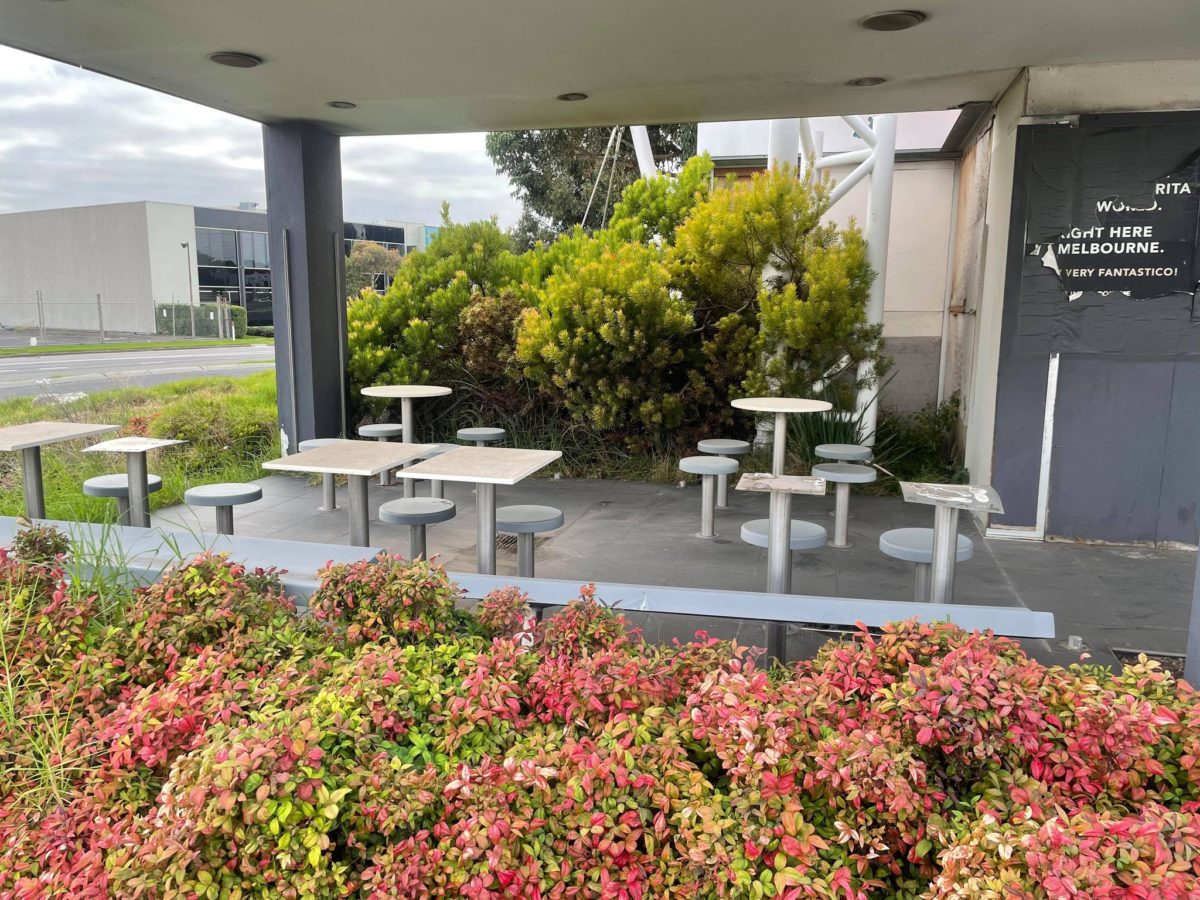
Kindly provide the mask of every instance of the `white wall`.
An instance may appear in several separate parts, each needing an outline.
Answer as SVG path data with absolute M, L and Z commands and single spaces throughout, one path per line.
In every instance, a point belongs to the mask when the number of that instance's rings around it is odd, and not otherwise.
M 198 275 L 196 265 L 195 215 L 193 207 L 189 205 L 148 202 L 145 206 L 147 221 L 147 244 L 150 263 L 151 285 L 150 296 L 156 303 L 189 302 L 189 270 L 188 259 L 190 255 L 191 296 L 199 300 Z M 185 242 L 190 244 L 186 251 L 180 245 Z
M 45 327 L 75 330 L 98 329 L 97 294 L 105 305 L 104 325 L 111 331 L 153 332 L 152 279 L 148 245 L 146 204 L 139 202 L 0 215 L 0 322 L 9 326 L 36 326 L 38 322 L 37 295 L 40 290 Z

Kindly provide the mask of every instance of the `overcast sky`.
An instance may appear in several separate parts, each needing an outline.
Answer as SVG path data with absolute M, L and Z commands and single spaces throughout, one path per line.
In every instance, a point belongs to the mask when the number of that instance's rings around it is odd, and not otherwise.
M 244 201 L 265 202 L 260 125 L 254 122 L 5 47 L 0 47 L 0 212 L 125 201 L 148 200 L 226 207 Z M 442 200 L 448 200 L 456 222 L 496 216 L 504 227 L 516 222 L 520 210 L 507 179 L 497 175 L 484 151 L 483 134 L 369 138 L 342 139 L 344 210 L 347 219 L 363 221 L 394 219 L 437 224 Z

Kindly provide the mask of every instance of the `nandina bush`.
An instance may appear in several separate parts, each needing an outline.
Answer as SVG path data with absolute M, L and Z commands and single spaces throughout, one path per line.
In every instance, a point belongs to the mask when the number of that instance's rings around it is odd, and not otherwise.
M 901 623 L 832 643 L 791 669 L 765 666 L 757 651 L 706 637 L 668 646 L 650 645 L 588 587 L 561 613 L 535 624 L 519 591 L 497 590 L 470 615 L 455 608 L 460 593 L 439 568 L 386 556 L 325 571 L 308 616 L 300 618 L 271 573 L 250 573 L 218 556 L 199 556 L 103 615 L 49 563 L 0 554 L 4 681 L 0 686 L 0 898 L 502 898 L 1119 898 L 1200 897 L 1200 697 L 1145 659 L 1117 674 L 1092 665 L 1049 669 L 1026 657 L 1016 643 L 946 625 Z

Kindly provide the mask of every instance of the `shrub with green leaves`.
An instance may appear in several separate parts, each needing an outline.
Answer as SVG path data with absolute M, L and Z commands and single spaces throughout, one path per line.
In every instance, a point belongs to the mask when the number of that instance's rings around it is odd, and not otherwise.
M 670 293 L 668 272 L 657 249 L 632 243 L 609 244 L 599 239 L 586 238 L 572 270 L 558 270 L 547 279 L 538 306 L 525 312 L 518 335 L 517 354 L 526 374 L 548 395 L 559 400 L 574 418 L 604 432 L 612 432 L 630 446 L 662 446 L 685 414 L 676 393 L 684 375 L 680 367 L 693 325 L 688 303 Z

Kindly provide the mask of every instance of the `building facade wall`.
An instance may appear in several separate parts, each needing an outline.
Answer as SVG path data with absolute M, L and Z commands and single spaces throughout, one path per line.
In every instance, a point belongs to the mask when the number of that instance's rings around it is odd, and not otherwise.
M 0 323 L 12 327 L 38 327 L 39 321 L 37 294 L 41 292 L 42 321 L 47 328 L 70 330 L 95 330 L 99 329 L 98 295 L 104 307 L 104 324 L 107 330 L 144 333 L 154 332 L 153 277 L 148 241 L 148 221 L 145 203 L 139 202 L 6 214 L 0 216 Z
M 147 239 L 151 273 L 151 298 L 157 303 L 188 303 L 193 298 L 198 298 L 197 272 L 195 262 L 195 231 L 193 206 L 150 202 L 145 204 L 147 220 Z M 185 250 L 183 243 L 190 245 Z

